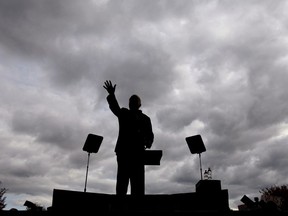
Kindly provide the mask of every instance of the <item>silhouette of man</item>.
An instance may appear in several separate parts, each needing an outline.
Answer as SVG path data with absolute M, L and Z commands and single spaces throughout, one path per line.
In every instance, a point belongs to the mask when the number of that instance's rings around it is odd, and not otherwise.
M 107 90 L 108 94 L 107 99 L 111 111 L 118 117 L 119 129 L 118 136 L 115 148 L 115 152 L 117 157 L 117 172 L 116 195 L 126 195 L 130 180 L 131 195 L 144 195 L 145 191 L 145 180 L 144 150 L 147 148 L 151 148 L 154 138 L 151 121 L 149 117 L 140 110 L 141 102 L 140 98 L 136 95 L 132 95 L 129 100 L 129 109 L 125 108 L 120 108 L 115 95 L 116 83 L 114 86 L 111 81 L 106 80 L 103 87 Z

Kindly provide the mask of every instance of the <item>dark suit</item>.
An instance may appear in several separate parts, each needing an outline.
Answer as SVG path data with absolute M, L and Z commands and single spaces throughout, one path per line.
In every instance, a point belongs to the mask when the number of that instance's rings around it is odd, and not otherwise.
M 111 110 L 118 118 L 119 126 L 119 130 L 117 142 L 115 148 L 115 152 L 117 156 L 117 162 L 118 166 L 117 175 L 116 194 L 121 195 L 127 194 L 128 185 L 130 179 L 131 191 L 131 195 L 144 195 L 145 191 L 145 179 L 144 175 L 145 171 L 143 156 L 145 147 L 150 148 L 152 144 L 154 139 L 154 135 L 152 129 L 151 119 L 140 110 L 133 111 L 126 108 L 120 108 L 118 103 L 114 94 L 110 94 L 107 98 L 108 103 Z

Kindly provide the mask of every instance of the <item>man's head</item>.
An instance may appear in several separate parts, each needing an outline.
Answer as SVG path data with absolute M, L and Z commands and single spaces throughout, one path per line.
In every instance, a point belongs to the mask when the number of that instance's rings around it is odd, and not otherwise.
M 139 109 L 141 105 L 141 101 L 140 97 L 136 95 L 132 95 L 129 100 L 129 109 L 132 110 L 137 110 Z

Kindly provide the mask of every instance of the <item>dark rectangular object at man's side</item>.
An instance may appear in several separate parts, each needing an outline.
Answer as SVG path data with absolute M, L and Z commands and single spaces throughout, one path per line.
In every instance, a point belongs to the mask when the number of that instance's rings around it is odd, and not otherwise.
M 160 165 L 160 161 L 162 157 L 162 150 L 145 150 L 144 155 L 144 165 Z

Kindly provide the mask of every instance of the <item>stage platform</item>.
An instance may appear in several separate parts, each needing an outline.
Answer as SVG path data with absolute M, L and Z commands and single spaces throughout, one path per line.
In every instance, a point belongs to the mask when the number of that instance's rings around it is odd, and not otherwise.
M 53 190 L 53 194 L 52 205 L 50 210 L 55 211 L 73 211 L 102 212 L 116 212 L 120 211 L 129 212 L 171 212 L 212 211 L 225 212 L 230 211 L 228 199 L 228 190 L 221 190 L 217 181 L 199 181 L 196 186 L 196 192 L 173 194 L 146 194 L 142 197 L 137 197 L 130 195 L 120 197 L 114 194 L 109 194 L 85 192 L 56 189 Z M 208 189 L 210 185 L 212 188 Z

